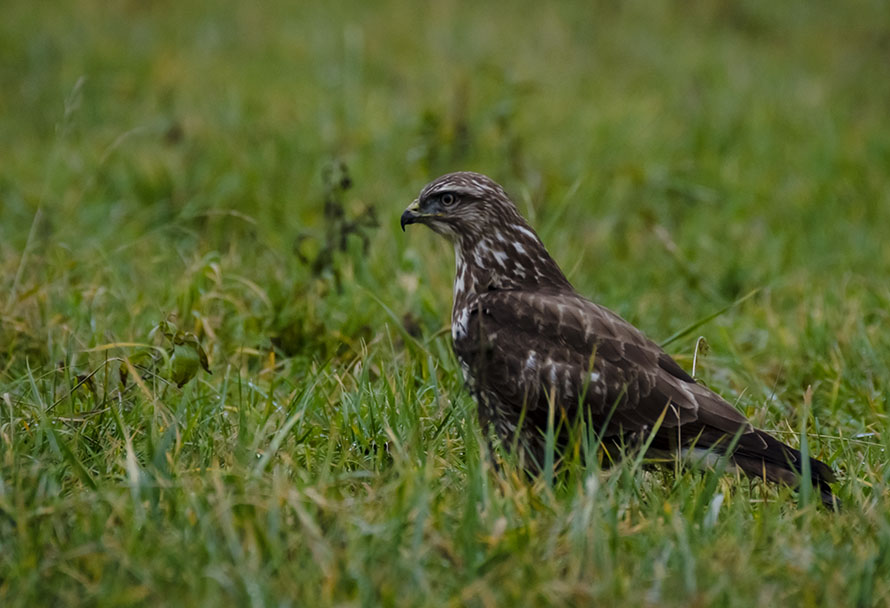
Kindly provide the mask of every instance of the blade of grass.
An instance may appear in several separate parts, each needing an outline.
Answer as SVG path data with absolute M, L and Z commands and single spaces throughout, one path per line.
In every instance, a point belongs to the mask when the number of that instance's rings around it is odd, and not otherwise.
M 711 314 L 704 317 L 696 321 L 684 328 L 678 331 L 660 343 L 661 348 L 665 348 L 672 343 L 684 337 L 693 332 L 703 325 L 722 315 L 731 309 L 739 305 L 757 294 L 762 288 L 757 287 L 728 305 Z

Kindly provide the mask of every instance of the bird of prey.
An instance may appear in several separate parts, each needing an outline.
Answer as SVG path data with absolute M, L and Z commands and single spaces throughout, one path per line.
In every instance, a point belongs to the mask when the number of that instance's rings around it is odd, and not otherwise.
M 548 422 L 553 429 L 553 412 L 570 424 L 584 417 L 604 446 L 648 445 L 647 456 L 679 455 L 710 463 L 722 461 L 750 476 L 798 488 L 804 470 L 802 453 L 758 429 L 724 399 L 695 380 L 659 346 L 617 314 L 579 295 L 501 186 L 486 176 L 471 171 L 445 174 L 427 185 L 401 216 L 401 226 L 422 223 L 454 244 L 456 262 L 451 329 L 454 349 L 469 389 L 477 403 L 480 422 L 487 432 L 493 431 L 505 446 L 518 445 L 529 468 L 540 470 L 544 462 Z M 829 483 L 836 480 L 829 465 L 811 457 L 808 469 L 814 486 L 827 506 L 837 505 Z

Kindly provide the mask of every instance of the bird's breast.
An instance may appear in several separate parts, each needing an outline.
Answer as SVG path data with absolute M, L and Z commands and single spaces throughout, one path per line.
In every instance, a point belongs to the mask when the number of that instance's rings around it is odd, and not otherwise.
M 456 306 L 452 315 L 452 327 L 451 325 L 452 340 L 456 343 L 464 339 L 468 336 L 468 326 L 470 315 L 470 310 L 469 306 Z

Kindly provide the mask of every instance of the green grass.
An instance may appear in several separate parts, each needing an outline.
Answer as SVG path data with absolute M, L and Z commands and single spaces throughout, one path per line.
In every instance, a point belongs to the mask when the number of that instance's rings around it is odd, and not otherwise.
M 615 605 L 880 605 L 890 603 L 890 436 L 887 417 L 890 382 L 890 78 L 890 14 L 884 2 L 667 2 L 520 4 L 498 10 L 483 3 L 288 3 L 79 1 L 52 5 L 7 1 L 0 29 L 0 379 L 0 602 L 4 607 L 46 605 Z M 672 467 L 653 471 L 633 460 L 604 473 L 580 456 L 555 483 L 524 480 L 511 464 L 492 472 L 447 338 L 453 258 L 446 244 L 425 230 L 398 231 L 398 215 L 430 178 L 455 168 L 483 171 L 505 184 L 581 292 L 614 309 L 661 341 L 757 289 L 754 295 L 668 347 L 688 369 L 699 334 L 711 345 L 695 372 L 760 425 L 797 446 L 804 428 L 809 451 L 838 469 L 844 512 L 833 515 L 783 489 Z M 153 329 L 168 317 L 175 328 L 199 337 L 211 364 L 179 389 L 167 379 L 169 340 Z

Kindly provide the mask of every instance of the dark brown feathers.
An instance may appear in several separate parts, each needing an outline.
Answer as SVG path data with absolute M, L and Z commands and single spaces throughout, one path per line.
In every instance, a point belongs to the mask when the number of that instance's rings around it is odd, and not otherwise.
M 618 315 L 578 295 L 500 185 L 480 174 L 463 172 L 445 175 L 427 185 L 401 218 L 401 224 L 424 223 L 454 244 L 456 261 L 452 326 L 453 347 L 477 404 L 481 423 L 494 429 L 507 446 L 517 439 L 531 463 L 543 463 L 544 437 L 551 402 L 569 417 L 587 416 L 604 444 L 624 444 L 631 436 L 648 436 L 657 425 L 649 450 L 654 455 L 682 453 L 705 458 L 729 456 L 732 464 L 750 476 L 797 487 L 802 470 L 800 452 L 757 429 L 719 395 L 699 384 L 656 344 Z M 828 484 L 835 480 L 830 467 L 815 459 L 809 459 L 810 477 L 826 505 L 837 504 Z

